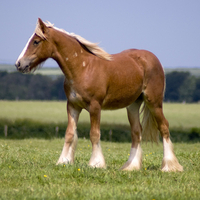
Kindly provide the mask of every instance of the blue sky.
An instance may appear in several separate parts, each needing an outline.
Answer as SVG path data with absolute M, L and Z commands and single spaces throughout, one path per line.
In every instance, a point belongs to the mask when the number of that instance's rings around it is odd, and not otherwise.
M 109 54 L 117 53 L 123 50 L 131 48 L 146 49 L 154 53 L 160 60 L 164 67 L 200 67 L 200 0 L 142 0 L 138 1 L 132 0 L 83 0 L 85 1 L 77 0 L 36 0 L 32 1 L 28 0 L 8 0 L 0 2 L 0 63 L 6 63 L 13 64 L 23 49 L 27 41 L 34 31 L 38 17 L 55 24 L 56 27 L 64 29 L 69 32 L 73 32 L 93 42 L 100 42 L 100 46 L 104 48 Z M 56 63 L 50 61 L 45 65 L 51 65 L 56 66 Z

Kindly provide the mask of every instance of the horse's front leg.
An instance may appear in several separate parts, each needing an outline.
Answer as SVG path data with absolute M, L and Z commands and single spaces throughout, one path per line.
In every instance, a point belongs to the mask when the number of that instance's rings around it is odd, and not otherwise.
M 89 164 L 91 167 L 104 168 L 106 167 L 105 160 L 101 149 L 100 140 L 100 121 L 101 111 L 101 107 L 99 103 L 95 101 L 91 103 L 89 112 L 90 112 L 91 129 L 90 130 L 90 138 L 92 145 L 92 154 L 90 159 Z
M 68 101 L 67 106 L 68 120 L 68 124 L 65 135 L 65 141 L 62 152 L 58 161 L 57 164 L 61 164 L 64 163 L 66 164 L 71 163 L 71 165 L 74 161 L 75 148 L 76 148 L 78 138 L 76 130 L 77 128 L 77 124 L 80 112 L 81 112 L 81 109 L 77 108 L 76 108 L 69 102 Z

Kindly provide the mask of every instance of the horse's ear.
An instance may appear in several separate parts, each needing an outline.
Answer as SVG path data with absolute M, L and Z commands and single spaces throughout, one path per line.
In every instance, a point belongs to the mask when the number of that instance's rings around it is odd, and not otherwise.
M 38 19 L 38 23 L 40 26 L 40 28 L 43 33 L 43 34 L 47 33 L 48 28 L 47 27 L 44 23 L 39 17 Z

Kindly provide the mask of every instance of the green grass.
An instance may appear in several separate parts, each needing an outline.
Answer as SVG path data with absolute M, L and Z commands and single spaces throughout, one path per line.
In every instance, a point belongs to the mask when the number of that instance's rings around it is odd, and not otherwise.
M 180 173 L 164 173 L 160 171 L 160 167 L 163 155 L 163 149 L 162 145 L 142 144 L 143 152 L 143 165 L 140 171 L 125 172 L 118 170 L 128 158 L 131 143 L 119 143 L 101 142 L 103 151 L 107 165 L 107 169 L 94 169 L 87 166 L 91 155 L 91 144 L 89 140 L 79 139 L 76 154 L 75 165 L 65 165 L 55 166 L 61 152 L 64 141 L 64 139 L 28 139 L 20 140 L 0 139 L 0 199 L 120 199 L 188 199 L 199 199 L 200 193 L 200 158 L 200 143 L 175 143 L 174 146 L 176 155 L 179 161 L 184 168 L 184 172 Z M 11 126 L 8 127 L 8 131 L 17 131 L 17 134 L 25 134 L 27 126 L 31 131 L 35 122 L 40 122 L 43 126 L 38 126 L 35 131 L 40 133 L 42 131 L 48 134 L 51 128 L 48 124 L 52 124 L 54 132 L 55 128 L 55 123 L 67 123 L 66 102 L 34 101 L 0 101 L 0 118 L 2 122 L 8 120 L 13 122 L 18 121 L 14 125 L 19 125 L 19 130 Z M 164 104 L 164 112 L 172 127 L 183 129 L 199 127 L 200 111 L 200 104 L 167 104 Z M 109 128 L 113 128 L 113 137 L 118 134 L 128 131 L 122 128 L 124 124 L 127 128 L 128 122 L 125 108 L 117 111 L 102 111 L 102 122 L 105 126 L 101 134 L 109 132 Z M 80 135 L 81 131 L 89 133 L 89 115 L 85 110 L 80 117 Z M 64 137 L 65 124 L 60 132 Z M 4 133 L 2 127 L 0 134 Z
M 63 122 L 67 122 L 66 106 L 66 102 L 60 101 L 62 102 L 46 101 L 0 101 L 0 118 L 5 119 L 13 120 L 20 119 L 30 119 L 36 121 L 54 123 Z M 199 118 L 200 120 L 200 104 L 186 104 L 164 103 L 164 113 L 169 122 L 171 128 L 186 128 L 200 127 Z M 126 125 L 128 124 L 126 109 L 121 109 L 114 111 L 102 111 L 101 119 L 101 123 L 115 124 L 119 124 Z M 85 123 L 89 123 L 89 115 L 87 111 L 82 111 L 79 122 Z
M 79 139 L 76 154 L 75 165 L 64 165 L 56 166 L 55 164 L 61 152 L 64 139 L 43 140 L 35 139 L 27 139 L 25 140 L 0 140 L 0 199 L 120 199 L 182 199 L 199 199 L 200 193 L 200 158 L 200 144 L 182 144 L 178 143 L 174 144 L 177 157 L 184 168 L 184 172 L 180 173 L 164 173 L 160 171 L 160 167 L 163 154 L 162 145 L 142 144 L 143 150 L 143 168 L 139 171 L 125 172 L 118 170 L 128 158 L 130 147 L 130 143 L 116 143 L 102 142 L 102 147 L 107 165 L 107 169 L 95 169 L 88 167 L 88 163 L 91 153 L 91 145 L 89 140 Z
M 199 118 L 200 120 L 200 104 L 190 104 L 172 103 L 164 103 L 164 113 L 168 121 L 169 121 L 170 127 L 185 128 L 183 129 L 187 128 L 200 127 Z

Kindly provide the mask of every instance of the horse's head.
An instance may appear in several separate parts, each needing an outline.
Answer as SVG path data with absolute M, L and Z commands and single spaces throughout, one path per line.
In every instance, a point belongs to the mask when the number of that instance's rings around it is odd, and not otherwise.
M 48 27 L 39 17 L 35 32 L 33 34 L 30 38 L 27 43 L 17 60 L 15 65 L 17 69 L 18 70 L 23 73 L 27 73 L 35 69 L 40 64 L 50 57 L 51 57 L 52 51 L 52 47 L 50 46 L 49 37 L 49 31 L 50 33 L 49 27 L 52 27 L 49 25 Z

